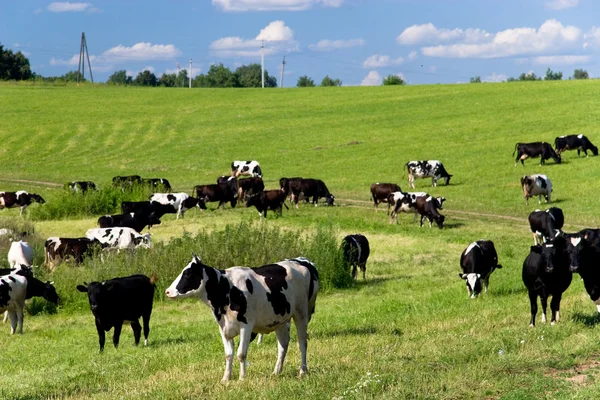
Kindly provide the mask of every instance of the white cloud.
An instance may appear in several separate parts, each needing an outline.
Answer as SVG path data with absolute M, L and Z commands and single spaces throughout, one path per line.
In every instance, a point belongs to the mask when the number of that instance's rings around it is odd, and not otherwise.
M 362 81 L 360 85 L 363 86 L 377 86 L 382 84 L 382 78 L 378 72 L 376 71 L 370 71 L 367 75 Z
M 571 48 L 579 46 L 582 33 L 580 29 L 574 26 L 564 26 L 559 21 L 552 19 L 543 23 L 539 29 L 531 28 L 521 28 L 509 29 L 494 34 L 487 43 L 464 43 L 423 47 L 421 50 L 424 55 L 432 57 L 453 58 L 489 58 L 506 57 L 527 54 L 538 54 L 550 51 L 556 52 L 558 50 Z
M 545 6 L 550 9 L 557 10 L 565 9 L 575 7 L 579 4 L 579 0 L 550 0 L 545 3 Z
M 586 48 L 590 46 L 595 47 L 600 47 L 600 27 L 594 26 L 584 35 L 585 43 L 584 41 L 583 47 Z
M 246 39 L 236 36 L 220 38 L 211 43 L 210 48 L 214 53 L 220 57 L 257 57 L 260 55 L 262 40 L 265 40 L 265 47 L 264 52 L 266 56 L 280 52 L 289 52 L 298 50 L 298 45 L 293 39 L 293 30 L 287 26 L 280 20 L 272 22 L 264 28 L 260 30 L 259 34 L 253 39 Z
M 483 79 L 484 82 L 502 82 L 507 80 L 508 79 L 506 75 L 502 74 L 498 74 L 495 72 L 492 73 L 492 74 L 485 77 Z
M 417 58 L 418 54 L 417 51 L 411 51 L 408 56 L 408 59 L 411 61 Z
M 329 40 L 325 39 L 318 42 L 319 43 L 308 45 L 309 49 L 316 51 L 329 51 L 341 49 L 364 46 L 366 40 L 362 39 L 336 40 Z
M 101 10 L 96 8 L 90 3 L 82 3 L 60 2 L 54 2 L 47 5 L 47 10 L 51 12 L 61 13 L 64 12 L 96 12 Z
M 442 42 L 456 41 L 461 40 L 470 43 L 477 43 L 489 39 L 490 34 L 484 30 L 471 28 L 464 30 L 458 28 L 451 30 L 442 28 L 442 29 L 436 27 L 431 23 L 415 25 L 406 28 L 396 39 L 399 44 L 407 45 L 426 44 L 434 44 Z
M 587 64 L 591 60 L 591 56 L 581 55 L 559 55 L 557 56 L 544 56 L 534 57 L 532 60 L 533 64 L 538 65 L 543 65 L 547 66 L 552 65 L 562 65 L 583 64 Z
M 374 54 L 366 59 L 363 63 L 363 68 L 379 68 L 386 67 L 394 65 L 401 65 L 405 60 L 401 57 L 394 59 L 387 55 Z
M 147 70 L 152 73 L 156 72 L 155 71 L 155 68 L 151 66 L 147 66 L 143 68 L 142 67 L 141 72 L 142 72 L 146 70 Z
M 331 7 L 340 7 L 344 0 L 212 0 L 212 4 L 219 7 L 225 11 L 229 12 L 252 11 L 300 11 L 309 9 L 314 6 Z

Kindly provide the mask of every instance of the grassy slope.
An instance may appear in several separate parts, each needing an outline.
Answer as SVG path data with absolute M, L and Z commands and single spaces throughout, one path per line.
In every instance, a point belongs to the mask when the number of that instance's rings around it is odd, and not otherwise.
M 310 330 L 309 359 L 312 375 L 302 382 L 293 377 L 299 354 L 293 345 L 282 378 L 268 379 L 276 356 L 274 335 L 269 335 L 264 346 L 250 348 L 250 379 L 225 388 L 216 384 L 222 372 L 222 350 L 216 326 L 204 306 L 190 302 L 157 304 L 153 318 L 150 349 L 134 349 L 130 331 L 124 328 L 121 349 L 96 355 L 96 334 L 89 314 L 67 313 L 27 318 L 24 336 L 4 339 L 14 351 L 0 353 L 3 376 L 0 397 L 64 395 L 76 398 L 155 397 L 317 397 L 456 398 L 590 397 L 600 391 L 592 373 L 587 385 L 579 386 L 555 376 L 572 376 L 569 367 L 585 362 L 600 350 L 593 321 L 594 308 L 577 278 L 564 296 L 560 326 L 528 329 L 528 301 L 520 280 L 520 267 L 531 241 L 524 221 L 478 218 L 452 212 L 456 209 L 524 217 L 535 205 L 525 208 L 517 185 L 520 174 L 543 171 L 553 179 L 557 196 L 570 224 L 598 225 L 598 201 L 594 193 L 599 159 L 580 159 L 568 152 L 564 165 L 539 168 L 535 162 L 514 168 L 510 157 L 515 141 L 551 140 L 562 133 L 584 132 L 596 143 L 595 127 L 598 117 L 593 97 L 598 81 L 548 83 L 263 91 L 197 91 L 96 88 L 1 88 L 0 102 L 5 110 L 1 124 L 3 177 L 61 182 L 76 179 L 109 180 L 113 175 L 134 173 L 167 178 L 182 191 L 227 171 L 231 159 L 259 159 L 271 187 L 281 175 L 320 176 L 339 198 L 368 199 L 368 185 L 375 181 L 406 181 L 402 166 L 408 159 L 440 158 L 454 176 L 451 186 L 431 189 L 421 180 L 417 187 L 447 197 L 448 229 L 442 231 L 416 228 L 409 217 L 401 217 L 399 226 L 388 226 L 385 215 L 366 208 L 348 207 L 292 210 L 283 217 L 268 223 L 304 230 L 322 221 L 333 220 L 343 232 L 367 232 L 373 249 L 367 282 L 347 291 L 321 296 Z M 457 276 L 459 253 L 470 241 L 484 237 L 496 241 L 504 268 L 493 275 L 490 293 L 475 301 L 467 301 L 464 286 Z M 162 240 L 186 230 L 219 228 L 226 222 L 257 218 L 254 209 L 188 215 L 184 221 L 170 220 L 155 228 L 155 237 Z M 95 219 L 75 221 L 47 221 L 36 226 L 45 235 L 83 234 Z M 35 186 L 7 183 L 4 189 L 31 188 Z M 349 390 L 360 382 L 367 382 L 353 394 Z

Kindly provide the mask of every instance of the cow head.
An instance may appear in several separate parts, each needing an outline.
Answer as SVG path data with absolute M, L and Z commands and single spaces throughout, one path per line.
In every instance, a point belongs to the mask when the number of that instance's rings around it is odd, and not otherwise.
M 256 194 L 254 195 L 250 195 L 246 197 L 245 207 L 258 206 L 260 203 L 260 194 Z
M 545 270 L 546 273 L 552 273 L 555 271 L 555 267 L 558 267 L 561 263 L 566 265 L 568 261 L 568 255 L 566 251 L 567 245 L 566 240 L 562 237 L 558 237 L 543 244 L 541 248 L 541 253 L 546 265 Z
M 445 183 L 445 185 L 448 185 L 450 181 L 450 180 L 453 175 L 446 175 L 448 176 L 444 177 Z
M 45 201 L 40 195 L 36 194 L 30 194 L 32 201 L 39 202 L 37 203 L 44 204 L 45 202 Z
M 165 291 L 166 296 L 170 298 L 182 298 L 187 297 L 201 293 L 205 290 L 206 282 L 208 278 L 204 272 L 204 265 L 199 257 L 194 254 L 193 255 L 192 259 L 179 275 Z
M 333 206 L 334 204 L 334 199 L 335 197 L 331 194 L 330 194 L 325 197 L 327 206 Z
M 200 198 L 189 197 L 182 202 L 182 203 L 185 208 L 189 209 L 193 207 L 197 207 L 202 211 L 207 209 L 204 199 Z
M 480 294 L 482 289 L 481 278 L 481 274 L 475 273 L 458 273 L 459 277 L 465 281 L 468 291 L 470 298 L 474 299 Z
M 59 301 L 59 297 L 54 286 L 53 287 L 54 282 L 48 281 L 47 280 L 44 284 L 44 291 L 42 297 L 46 300 L 57 305 Z
M 584 238 L 578 235 L 574 235 L 568 239 L 567 245 L 567 249 L 570 255 L 570 272 L 580 273 L 583 268 L 588 264 L 584 261 L 589 257 L 592 250 L 590 245 L 588 241 Z
M 152 244 L 152 242 L 151 233 L 147 233 L 139 236 L 134 239 L 134 246 L 136 247 L 151 248 Z
M 590 146 L 589 148 L 595 157 L 596 156 L 598 155 L 598 147 L 595 146 L 590 143 L 589 142 Z
M 103 307 L 110 306 L 106 299 L 109 298 L 110 294 L 111 286 L 106 285 L 106 282 L 92 282 L 88 284 L 85 281 L 83 285 L 78 285 L 77 290 L 84 293 L 87 293 L 91 311 L 95 315 L 102 312 Z
M 446 199 L 443 197 L 436 197 L 435 199 L 436 203 L 436 207 L 439 209 L 443 209 L 443 203 Z
M 445 216 L 441 215 L 436 215 L 438 216 L 434 216 L 433 218 L 437 225 L 439 229 L 443 229 L 443 224 L 445 220 Z

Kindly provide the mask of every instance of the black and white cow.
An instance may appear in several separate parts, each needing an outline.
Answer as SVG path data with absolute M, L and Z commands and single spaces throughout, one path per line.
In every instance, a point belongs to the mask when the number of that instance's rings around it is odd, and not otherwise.
M 414 180 L 417 178 L 432 178 L 432 185 L 433 187 L 437 186 L 437 180 L 444 179 L 445 184 L 448 185 L 450 180 L 453 175 L 448 174 L 441 162 L 437 160 L 424 160 L 420 161 L 408 161 L 405 165 L 408 171 L 408 179 L 409 187 L 415 189 Z
M 570 271 L 578 273 L 583 280 L 587 293 L 596 306 L 598 313 L 598 318 L 600 321 L 600 268 L 598 268 L 598 261 L 600 258 L 600 229 L 585 229 L 577 233 L 565 235 L 567 239 L 567 249 L 570 255 Z
M 443 209 L 443 203 L 446 199 L 443 197 L 433 197 L 425 192 L 405 192 L 400 191 L 392 193 L 388 197 L 388 205 L 392 205 L 392 211 L 390 215 L 390 225 L 394 222 L 398 223 L 398 214 L 402 212 L 407 213 L 413 213 L 414 217 L 413 222 L 416 222 L 418 211 L 416 207 L 416 202 L 417 198 L 422 197 L 427 198 L 432 197 L 434 204 L 437 209 Z
M 537 195 L 539 204 L 541 204 L 541 199 L 543 195 L 547 203 L 550 203 L 551 199 L 552 187 L 552 183 L 546 175 L 540 174 L 535 174 L 533 175 L 527 175 L 523 176 L 520 180 L 524 195 L 525 201 L 528 206 L 528 199 Z
M 15 192 L 0 192 L 0 210 L 6 208 L 20 207 L 20 215 L 22 215 L 23 211 L 30 205 L 34 202 L 44 204 L 45 200 L 41 196 L 37 194 L 29 193 L 25 191 L 19 191 Z
M 69 182 L 65 184 L 65 189 L 66 189 L 74 193 L 80 193 L 85 194 L 87 191 L 92 190 L 97 190 L 97 188 L 94 182 L 90 181 L 72 181 L 74 182 Z
M 567 250 L 567 240 L 563 237 L 558 237 L 540 245 L 532 246 L 529 254 L 523 263 L 522 276 L 523 281 L 528 290 L 531 312 L 530 327 L 535 327 L 535 318 L 538 310 L 537 303 L 537 297 L 540 297 L 542 308 L 542 323 L 546 323 L 546 310 L 548 297 L 552 296 L 550 307 L 552 312 L 551 323 L 553 325 L 559 321 L 559 317 L 560 303 L 562 295 L 568 288 L 572 280 L 572 273 L 569 267 L 570 261 L 569 254 Z
M 71 256 L 76 264 L 82 263 L 84 257 L 92 252 L 95 245 L 101 248 L 102 246 L 100 242 L 96 240 L 91 240 L 87 238 L 69 238 L 49 237 L 45 243 L 45 264 L 48 269 L 52 270 L 66 258 Z
M 246 202 L 246 207 L 254 206 L 258 211 L 260 218 L 266 218 L 267 214 L 267 210 L 271 209 L 273 211 L 277 214 L 282 215 L 282 207 L 284 206 L 289 209 L 285 203 L 286 193 L 281 190 L 270 190 L 266 191 L 263 191 L 257 194 L 247 197 Z
M 228 202 L 230 203 L 232 208 L 235 208 L 238 200 L 238 186 L 237 179 L 233 179 L 219 184 L 198 185 L 193 188 L 193 192 L 196 198 L 206 202 L 219 202 L 217 209 L 221 207 L 224 209 L 224 205 Z
M 151 234 L 149 233 L 142 235 L 133 229 L 125 227 L 120 227 L 116 228 L 91 228 L 86 233 L 86 238 L 92 240 L 96 240 L 101 243 L 103 248 L 122 249 L 128 249 L 132 250 L 139 247 L 147 248 L 151 248 L 152 245 Z
M 519 159 L 524 167 L 524 160 L 528 158 L 534 158 L 541 157 L 540 165 L 544 165 L 546 160 L 552 158 L 557 164 L 561 163 L 561 157 L 554 151 L 549 143 L 545 142 L 534 142 L 530 143 L 517 143 L 513 152 L 513 157 L 516 151 L 518 156 L 515 159 L 515 167 L 517 166 Z
M 376 212 L 378 211 L 378 204 L 386 202 L 388 203 L 388 215 L 389 213 L 390 205 L 388 201 L 390 194 L 397 192 L 401 192 L 401 189 L 399 185 L 392 183 L 375 183 L 371 185 L 370 189 Z
M 180 216 L 183 218 L 186 211 L 192 208 L 197 207 L 202 210 L 206 210 L 206 206 L 203 199 L 198 199 L 190 196 L 184 192 L 178 193 L 156 193 L 150 196 L 149 201 L 152 202 L 157 202 L 164 205 L 171 205 L 177 212 L 177 220 Z
M 555 151 L 559 156 L 563 151 L 570 150 L 577 150 L 578 157 L 580 156 L 580 152 L 583 151 L 586 157 L 588 156 L 587 151 L 590 150 L 594 156 L 598 156 L 598 148 L 594 145 L 589 140 L 584 134 L 580 134 L 578 135 L 570 135 L 562 136 L 555 138 Z
M 132 228 L 138 232 L 141 232 L 146 226 L 153 227 L 151 226 L 161 224 L 161 220 L 157 217 L 155 212 L 145 212 L 132 212 L 123 214 L 111 215 L 107 215 L 103 216 L 98 219 L 98 224 L 100 228 L 119 227 L 127 227 Z
M 278 357 L 273 374 L 281 373 L 290 338 L 290 319 L 294 320 L 296 327 L 301 356 L 300 375 L 306 373 L 307 326 L 315 309 L 315 304 L 319 286 L 318 273 L 314 264 L 305 258 L 290 259 L 256 268 L 235 267 L 221 270 L 206 266 L 196 255 L 169 287 L 166 291 L 166 296 L 172 299 L 194 296 L 199 298 L 210 307 L 219 327 L 225 351 L 226 364 L 222 382 L 231 380 L 234 348 L 234 338 L 239 335 L 240 339 L 237 355 L 240 365 L 240 380 L 246 376 L 246 358 L 249 344 L 255 335 L 261 333 L 276 332 L 278 343 Z
M 13 241 L 8 252 L 7 256 L 9 264 L 12 268 L 22 265 L 29 267 L 33 264 L 33 258 L 34 254 L 32 249 L 28 242 L 20 241 Z
M 352 276 L 355 280 L 357 276 L 357 267 L 360 267 L 363 275 L 363 280 L 366 280 L 366 263 L 370 254 L 370 248 L 368 240 L 363 234 L 353 234 L 345 237 L 342 241 L 342 249 L 345 263 L 350 266 L 352 266 Z
M 231 165 L 231 176 L 236 178 L 242 175 L 248 175 L 254 177 L 262 178 L 262 171 L 260 166 L 257 161 L 233 161 Z
M 113 336 L 114 348 L 118 347 L 123 322 L 130 322 L 134 335 L 136 347 L 140 340 L 142 329 L 139 322 L 139 317 L 143 319 L 144 345 L 148 345 L 148 337 L 150 329 L 149 322 L 152 311 L 156 278 L 149 278 L 144 275 L 133 275 L 128 277 L 116 278 L 100 282 L 85 283 L 76 287 L 79 292 L 87 293 L 91 310 L 95 318 L 95 324 L 99 338 L 100 352 L 104 351 L 105 339 L 105 333 L 114 327 Z
M 549 210 L 543 211 L 538 210 L 531 212 L 528 218 L 534 241 L 534 245 L 540 244 L 557 236 L 561 231 L 564 224 L 564 215 L 561 209 L 556 207 L 551 207 Z
M 503 268 L 498 262 L 497 253 L 493 242 L 488 240 L 480 240 L 470 244 L 461 254 L 460 263 L 462 271 L 459 275 L 461 279 L 465 280 L 468 294 L 471 298 L 475 298 L 482 292 L 482 284 L 486 293 L 489 285 L 489 278 L 493 270 Z
M 293 195 L 295 205 L 297 209 L 300 195 L 302 193 L 306 199 L 312 197 L 312 202 L 316 208 L 319 198 L 325 198 L 326 204 L 329 206 L 333 206 L 335 197 L 331 194 L 323 181 L 319 179 L 302 179 L 298 181 L 294 181 L 290 183 L 290 188 Z

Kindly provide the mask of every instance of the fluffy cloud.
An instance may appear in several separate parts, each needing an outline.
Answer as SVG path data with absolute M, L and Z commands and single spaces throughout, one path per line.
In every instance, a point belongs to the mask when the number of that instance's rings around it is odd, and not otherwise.
M 507 80 L 508 79 L 506 75 L 502 74 L 498 74 L 495 72 L 492 73 L 492 74 L 485 77 L 483 79 L 484 82 L 502 82 Z
M 348 48 L 357 47 L 363 46 L 365 43 L 364 39 L 352 39 L 348 40 L 322 40 L 315 44 L 308 45 L 309 49 L 316 51 L 329 51 Z
M 246 39 L 239 37 L 226 37 L 215 40 L 211 43 L 210 48 L 215 54 L 221 57 L 256 57 L 260 55 L 260 49 L 262 44 L 262 40 L 266 41 L 264 52 L 267 55 L 273 54 L 284 51 L 288 52 L 293 51 L 297 51 L 298 47 L 297 43 L 293 39 L 293 30 L 287 26 L 280 20 L 272 22 L 264 28 L 260 30 L 259 34 L 253 39 Z
M 90 3 L 82 3 L 60 2 L 54 2 L 47 5 L 47 10 L 51 12 L 61 13 L 64 12 L 96 12 L 100 10 L 96 8 Z
M 362 81 L 360 85 L 363 86 L 377 86 L 382 84 L 382 78 L 378 72 L 376 71 L 370 71 L 367 75 Z
M 408 58 L 411 62 L 412 61 L 417 58 L 418 54 L 417 51 L 411 51 L 408 56 Z
M 532 60 L 533 64 L 546 66 L 553 65 L 566 65 L 581 64 L 585 64 L 589 62 L 591 58 L 590 56 L 582 55 L 561 55 L 557 56 L 544 56 L 534 57 Z
M 306 10 L 314 6 L 331 7 L 340 7 L 344 0 L 212 0 L 212 4 L 219 7 L 224 11 L 230 12 L 253 11 L 299 11 Z
M 594 25 L 584 36 L 585 41 L 582 47 L 586 48 L 590 46 L 595 47 L 600 47 L 600 28 L 595 26 Z
M 570 8 L 578 6 L 579 0 L 550 0 L 545 3 L 546 7 L 554 10 L 558 10 Z
M 496 33 L 486 43 L 463 43 L 423 47 L 421 50 L 424 55 L 432 57 L 453 58 L 489 58 L 506 57 L 527 54 L 537 54 L 571 48 L 579 46 L 582 33 L 580 29 L 574 26 L 564 26 L 559 21 L 552 19 L 543 23 L 539 29 L 531 28 L 521 28 L 509 29 Z
M 399 44 L 407 45 L 426 44 L 434 44 L 442 42 L 446 42 L 462 40 L 467 43 L 477 43 L 489 39 L 490 33 L 480 29 L 468 29 L 464 30 L 457 28 L 452 30 L 435 27 L 431 22 L 426 24 L 414 25 L 406 28 L 396 39 Z
M 405 60 L 401 57 L 394 59 L 387 55 L 382 55 L 376 54 L 367 58 L 363 63 L 363 68 L 379 68 L 402 64 Z

